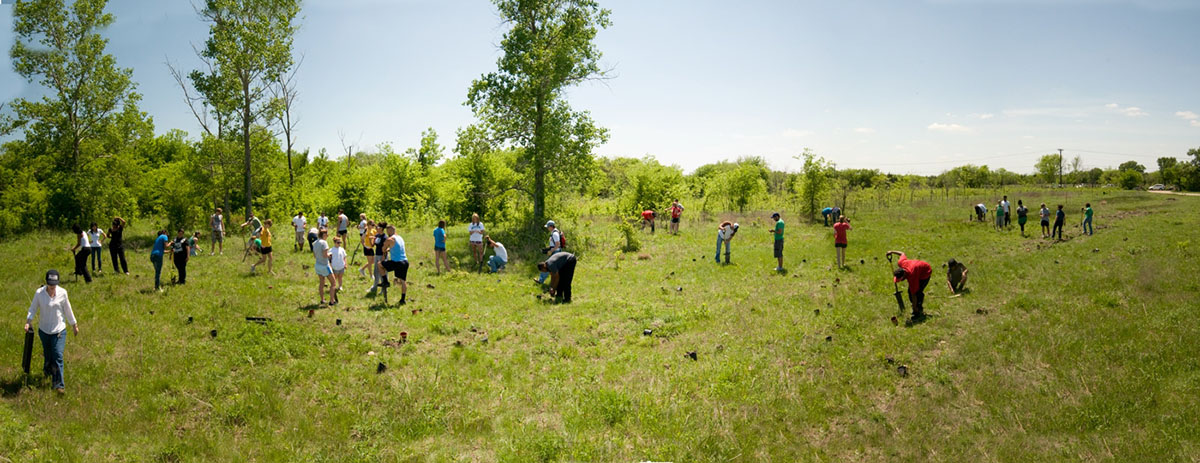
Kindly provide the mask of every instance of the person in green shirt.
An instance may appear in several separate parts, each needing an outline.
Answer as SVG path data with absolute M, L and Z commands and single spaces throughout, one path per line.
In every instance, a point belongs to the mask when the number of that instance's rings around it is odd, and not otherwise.
M 773 233 L 774 239 L 774 257 L 779 261 L 775 270 L 779 272 L 783 272 L 783 239 L 785 227 L 785 223 L 781 218 L 780 214 L 776 212 L 771 215 L 771 219 L 776 221 L 774 229 L 768 230 Z
M 1089 236 L 1094 234 L 1094 229 L 1092 225 L 1093 211 L 1089 203 L 1085 203 L 1084 215 L 1085 217 L 1082 224 L 1083 232 Z
M 998 202 L 997 206 L 996 215 L 996 223 L 995 225 L 997 230 L 1002 230 L 1004 226 L 1005 220 L 1005 214 L 1004 209 L 1002 206 L 1002 202 Z

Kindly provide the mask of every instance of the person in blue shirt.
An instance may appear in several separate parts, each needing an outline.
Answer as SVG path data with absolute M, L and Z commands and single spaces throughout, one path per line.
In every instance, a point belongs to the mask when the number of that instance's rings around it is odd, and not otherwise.
M 1062 242 L 1062 231 L 1065 221 L 1065 213 L 1063 209 L 1063 205 L 1059 204 L 1057 207 L 1056 216 L 1053 228 L 1051 232 L 1051 238 L 1054 238 L 1057 232 L 1057 240 Z
M 394 225 L 389 225 L 386 230 L 388 236 L 384 242 L 383 247 L 387 254 L 387 259 L 382 262 L 382 266 L 386 272 L 390 271 L 395 273 L 395 276 L 400 285 L 402 293 L 401 292 L 400 306 L 406 304 L 406 297 L 407 285 L 406 278 L 409 267 L 409 263 L 406 256 L 405 242 L 396 232 Z M 382 286 L 389 286 L 386 273 L 383 277 Z
M 826 207 L 821 211 L 824 221 L 824 226 L 828 227 L 830 225 L 829 222 L 830 215 L 833 214 L 833 207 Z M 836 220 L 837 216 L 834 216 Z
M 165 230 L 159 230 L 150 255 L 151 260 L 155 270 L 155 276 L 154 280 L 155 286 L 155 290 L 161 291 L 161 274 L 163 262 L 163 257 L 166 246 L 169 241 Z
M 435 256 L 435 268 L 440 275 L 441 269 L 441 264 L 444 263 L 448 273 L 451 268 L 448 259 L 446 249 L 446 241 L 445 220 L 439 220 L 437 228 L 433 231 Z

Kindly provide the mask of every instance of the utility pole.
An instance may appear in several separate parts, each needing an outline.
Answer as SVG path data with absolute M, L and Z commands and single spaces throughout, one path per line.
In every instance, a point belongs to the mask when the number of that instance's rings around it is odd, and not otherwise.
M 1062 183 L 1063 161 L 1063 149 L 1058 149 L 1060 155 L 1059 160 L 1059 186 L 1062 187 Z

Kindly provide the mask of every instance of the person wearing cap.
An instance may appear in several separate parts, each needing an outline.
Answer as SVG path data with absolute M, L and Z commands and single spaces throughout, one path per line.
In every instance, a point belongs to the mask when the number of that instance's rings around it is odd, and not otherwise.
M 845 252 L 848 245 L 848 241 L 847 232 L 852 229 L 848 219 L 844 216 L 839 216 L 836 223 L 833 226 L 835 233 L 835 239 L 836 261 L 838 268 L 845 268 Z
M 729 264 L 730 260 L 730 242 L 739 229 L 739 224 L 728 221 L 724 221 L 719 225 L 717 233 L 717 240 L 715 260 L 717 263 L 721 263 L 721 247 L 723 242 L 725 247 L 725 264 Z
M 561 251 L 553 254 L 545 261 L 538 264 L 539 270 L 550 274 L 550 294 L 558 301 L 565 303 L 571 303 L 572 295 L 572 286 L 574 273 L 577 261 L 576 256 L 570 253 Z
M 897 269 L 893 272 L 894 282 L 907 281 L 909 297 L 912 307 L 912 320 L 919 320 L 925 317 L 923 307 L 924 291 L 932 275 L 932 267 L 926 262 L 909 258 L 901 251 L 888 251 L 886 255 L 889 261 L 893 255 L 899 256 L 897 263 Z
M 647 225 L 649 225 L 652 235 L 655 231 L 655 223 L 657 215 L 656 211 L 650 210 L 645 210 L 640 214 L 641 218 L 641 231 L 644 231 Z
M 545 225 L 545 228 L 550 231 L 549 246 L 545 249 L 543 249 L 543 254 L 552 255 L 562 250 L 562 245 L 561 232 L 557 230 L 556 224 L 553 220 L 549 220 Z M 550 275 L 549 272 L 541 271 L 537 280 L 536 280 L 538 284 L 543 284 Z
M 774 256 L 778 262 L 775 270 L 778 272 L 784 271 L 783 264 L 784 234 L 785 224 L 778 212 L 771 214 L 770 218 L 776 221 L 774 228 L 767 230 L 774 234 Z
M 66 326 L 70 325 L 75 335 L 80 333 L 69 300 L 67 291 L 59 286 L 59 273 L 55 270 L 49 270 L 45 277 L 45 285 L 36 290 L 29 308 L 24 329 L 27 333 L 32 331 L 34 316 L 38 316 L 37 328 L 43 349 L 44 361 L 43 372 L 45 376 L 51 378 L 53 389 L 59 393 L 65 392 L 63 372 L 63 354 L 65 346 Z

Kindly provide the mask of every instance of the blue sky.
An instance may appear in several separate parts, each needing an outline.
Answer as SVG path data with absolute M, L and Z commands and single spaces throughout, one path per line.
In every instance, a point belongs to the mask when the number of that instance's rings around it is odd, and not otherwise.
M 611 130 L 611 141 L 597 152 L 607 156 L 653 156 L 689 170 L 705 163 L 747 155 L 763 156 L 779 169 L 796 169 L 794 156 L 807 146 L 841 167 L 871 167 L 896 172 L 933 173 L 968 162 L 1029 173 L 1037 156 L 1063 148 L 1068 156 L 1081 155 L 1086 167 L 1106 167 L 1132 158 L 1151 167 L 1158 156 L 1181 156 L 1200 144 L 1200 1 L 1166 0 L 717 1 L 701 0 L 600 0 L 612 13 L 613 25 L 597 39 L 615 78 L 571 90 L 571 103 Z M 484 0 L 338 0 L 306 3 L 295 49 L 304 59 L 300 74 L 298 146 L 340 154 L 339 132 L 364 149 L 389 141 L 399 150 L 416 145 L 423 128 L 435 127 L 446 145 L 453 147 L 453 132 L 474 120 L 463 102 L 471 80 L 493 69 L 503 29 L 491 3 Z M 196 135 L 199 131 L 165 65 L 168 61 L 187 69 L 198 65 L 191 48 L 201 46 L 208 32 L 188 0 L 110 0 L 116 23 L 106 31 L 120 66 L 130 67 L 159 133 L 177 127 Z M 0 99 L 37 92 L 9 68 L 0 69 Z M 11 26 L 0 29 L 0 48 L 12 46 Z M 1 5 L 0 23 L 11 25 L 11 5 Z

